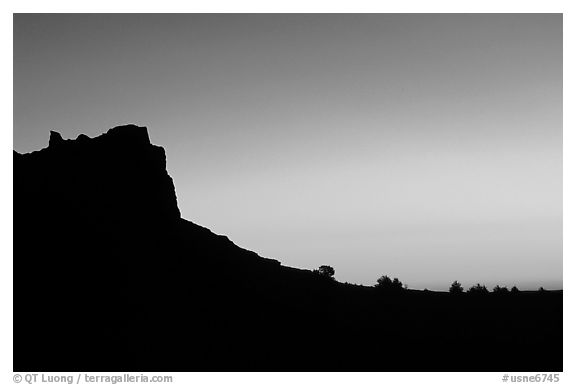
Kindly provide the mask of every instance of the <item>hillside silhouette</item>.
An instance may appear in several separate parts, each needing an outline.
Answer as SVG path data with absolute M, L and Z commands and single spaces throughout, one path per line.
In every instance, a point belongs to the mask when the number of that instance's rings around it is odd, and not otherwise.
M 167 172 L 165 149 L 151 144 L 145 127 L 129 125 L 114 128 L 94 139 L 81 134 L 74 140 L 65 140 L 57 132 L 51 132 L 48 147 L 25 155 L 14 152 L 14 371 L 450 371 L 562 371 L 562 291 L 464 291 L 461 287 L 445 292 L 407 290 L 399 280 L 382 276 L 376 287 L 346 284 L 333 280 L 334 270 L 326 265 L 314 271 L 292 268 L 235 245 L 232 241 L 180 216 L 173 182 Z

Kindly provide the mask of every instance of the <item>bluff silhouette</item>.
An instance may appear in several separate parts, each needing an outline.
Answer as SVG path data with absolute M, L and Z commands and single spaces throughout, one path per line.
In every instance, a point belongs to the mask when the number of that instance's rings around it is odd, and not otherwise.
M 72 141 L 51 130 L 48 148 L 26 154 L 14 153 L 14 371 L 462 371 L 562 371 L 562 292 L 521 292 L 516 295 L 474 296 L 407 290 L 389 292 L 370 287 L 340 283 L 315 272 L 283 266 L 278 261 L 262 257 L 201 226 L 181 218 L 173 182 L 167 172 L 165 149 L 151 144 L 146 127 L 118 126 L 93 139 L 82 134 Z

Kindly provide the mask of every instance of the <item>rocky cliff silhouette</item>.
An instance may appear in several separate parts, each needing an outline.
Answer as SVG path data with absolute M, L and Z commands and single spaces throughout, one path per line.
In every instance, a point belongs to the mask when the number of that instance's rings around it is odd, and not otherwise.
M 226 238 L 180 217 L 174 186 L 166 170 L 166 156 L 163 148 L 151 145 L 146 128 L 132 125 L 111 128 L 107 133 L 91 139 L 82 134 L 72 141 L 51 130 L 48 148 L 27 154 L 14 153 L 14 371 L 325 371 L 444 371 L 449 370 L 562 371 L 562 292 L 524 293 L 514 296 L 466 298 L 440 293 L 411 291 L 390 295 L 372 288 L 338 283 L 308 271 L 287 267 L 239 247 Z

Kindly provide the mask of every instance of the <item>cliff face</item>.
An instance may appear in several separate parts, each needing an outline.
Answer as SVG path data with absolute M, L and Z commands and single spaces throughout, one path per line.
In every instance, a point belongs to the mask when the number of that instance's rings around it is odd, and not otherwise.
M 180 218 L 173 182 L 166 170 L 166 156 L 163 148 L 151 144 L 145 127 L 130 125 L 110 129 L 107 133 L 92 139 L 82 134 L 75 140 L 64 140 L 59 133 L 51 131 L 49 146 L 43 150 L 23 155 L 16 153 L 14 158 L 15 180 L 15 195 L 19 208 L 26 211 L 35 218 L 49 218 L 55 216 L 69 216 L 68 220 L 79 220 L 88 218 L 94 222 L 109 222 L 109 226 L 116 226 L 129 221 L 144 225 L 167 221 L 174 221 Z

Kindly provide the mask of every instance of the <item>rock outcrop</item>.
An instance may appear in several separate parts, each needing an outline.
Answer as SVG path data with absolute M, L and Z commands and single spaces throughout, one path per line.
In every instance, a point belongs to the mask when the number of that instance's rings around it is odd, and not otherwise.
M 145 127 L 129 125 L 110 129 L 107 133 L 92 139 L 82 134 L 75 140 L 64 140 L 60 134 L 54 131 L 50 132 L 49 146 L 43 150 L 15 157 L 15 169 L 18 178 L 15 187 L 15 195 L 22 209 L 29 210 L 33 213 L 49 216 L 71 215 L 70 221 L 76 216 L 82 216 L 104 221 L 108 218 L 111 222 L 140 221 L 147 223 L 169 220 L 178 220 L 180 216 L 173 182 L 166 170 L 166 156 L 163 148 L 151 144 Z

